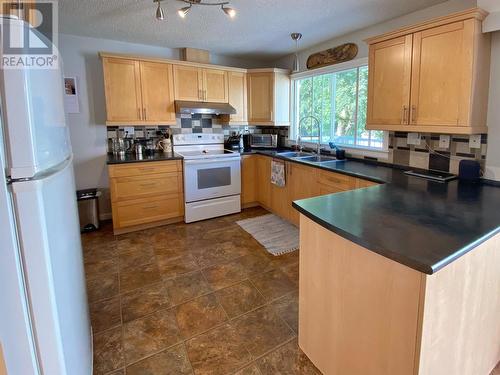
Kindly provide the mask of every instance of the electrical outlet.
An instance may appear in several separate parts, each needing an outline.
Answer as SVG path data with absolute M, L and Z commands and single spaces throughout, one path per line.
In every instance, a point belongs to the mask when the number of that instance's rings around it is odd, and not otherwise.
M 481 147 L 481 135 L 479 134 L 475 135 L 470 135 L 469 140 L 469 147 L 473 149 L 480 149 Z
M 407 138 L 407 144 L 412 145 L 420 145 L 421 143 L 421 138 L 419 133 L 408 133 Z
M 135 128 L 133 127 L 124 127 L 124 131 L 127 135 L 129 138 L 134 136 L 135 130 Z
M 450 146 L 450 135 L 440 135 L 439 144 L 439 148 L 444 149 L 448 149 Z

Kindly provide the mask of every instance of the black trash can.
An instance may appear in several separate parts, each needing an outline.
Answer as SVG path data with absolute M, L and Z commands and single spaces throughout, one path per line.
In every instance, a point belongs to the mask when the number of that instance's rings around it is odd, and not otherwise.
M 98 198 L 101 194 L 95 189 L 87 189 L 83 190 L 78 190 L 77 193 L 78 208 L 79 214 L 80 228 L 82 233 L 87 232 L 94 231 L 99 229 L 99 215 Z

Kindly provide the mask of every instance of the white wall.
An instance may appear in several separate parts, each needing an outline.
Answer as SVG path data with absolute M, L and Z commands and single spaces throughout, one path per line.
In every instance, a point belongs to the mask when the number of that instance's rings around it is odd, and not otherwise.
M 489 101 L 487 122 L 488 120 L 488 144 L 486 164 L 486 177 L 495 180 L 500 181 L 500 95 L 500 30 L 492 34 L 491 64 Z
M 299 56 L 301 67 L 301 71 L 306 70 L 306 63 L 307 59 L 311 54 L 346 43 L 350 42 L 357 43 L 359 50 L 358 57 L 368 57 L 368 47 L 364 40 L 370 37 L 376 36 L 393 30 L 399 28 L 441 16 L 473 7 L 477 5 L 476 0 L 451 0 L 446 2 L 387 21 L 358 31 L 335 38 L 314 46 L 305 50 L 300 51 Z M 293 60 L 293 54 L 274 62 L 276 67 L 291 69 Z M 307 31 L 303 30 L 303 40 L 307 39 Z
M 62 57 L 66 76 L 74 76 L 78 77 L 80 113 L 67 115 L 74 155 L 76 184 L 78 189 L 98 187 L 103 189 L 103 196 L 101 200 L 101 214 L 109 215 L 110 211 L 107 168 L 105 163 L 107 148 L 105 118 L 105 102 L 102 65 L 97 53 L 101 51 L 109 52 L 135 54 L 147 56 L 179 59 L 179 50 L 107 40 L 67 35 L 59 35 L 59 47 Z M 258 62 L 235 59 L 219 56 L 211 56 L 212 63 L 230 66 L 245 67 L 256 67 L 260 66 Z

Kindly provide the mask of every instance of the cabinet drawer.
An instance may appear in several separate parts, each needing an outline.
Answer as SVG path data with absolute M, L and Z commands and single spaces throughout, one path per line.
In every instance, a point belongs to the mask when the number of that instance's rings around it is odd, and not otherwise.
M 379 185 L 379 184 L 374 182 L 362 179 L 356 179 L 356 187 L 357 189 L 370 187 L 372 186 Z
M 111 190 L 112 202 L 120 201 L 140 198 L 157 195 L 173 193 L 181 193 L 182 187 L 180 179 L 180 175 L 176 172 L 170 173 L 161 173 L 148 175 L 125 177 L 112 178 L 110 181 L 111 183 Z
M 111 178 L 116 177 L 137 176 L 141 176 L 153 174 L 173 172 L 182 171 L 181 161 L 162 161 L 160 162 L 155 162 L 137 163 L 122 165 L 124 164 L 116 165 L 109 165 L 109 175 Z
M 171 194 L 164 196 L 113 203 L 113 220 L 115 229 L 144 224 L 160 221 L 183 216 L 183 207 L 182 194 Z
M 319 193 L 320 197 L 321 195 L 325 195 L 337 193 L 346 191 L 346 189 L 336 187 L 328 185 L 323 184 L 319 183 L 321 184 L 318 184 Z
M 318 179 L 319 184 L 325 185 L 341 190 L 347 190 L 354 189 L 356 186 L 355 178 L 349 176 L 336 173 L 332 172 L 320 171 Z

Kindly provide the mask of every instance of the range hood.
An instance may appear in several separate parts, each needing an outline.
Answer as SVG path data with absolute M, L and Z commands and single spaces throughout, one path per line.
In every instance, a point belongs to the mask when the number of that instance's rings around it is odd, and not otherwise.
M 229 115 L 236 114 L 236 109 L 229 104 L 225 103 L 199 102 L 190 101 L 175 101 L 175 105 L 176 113 L 181 114 L 197 114 L 220 115 Z

